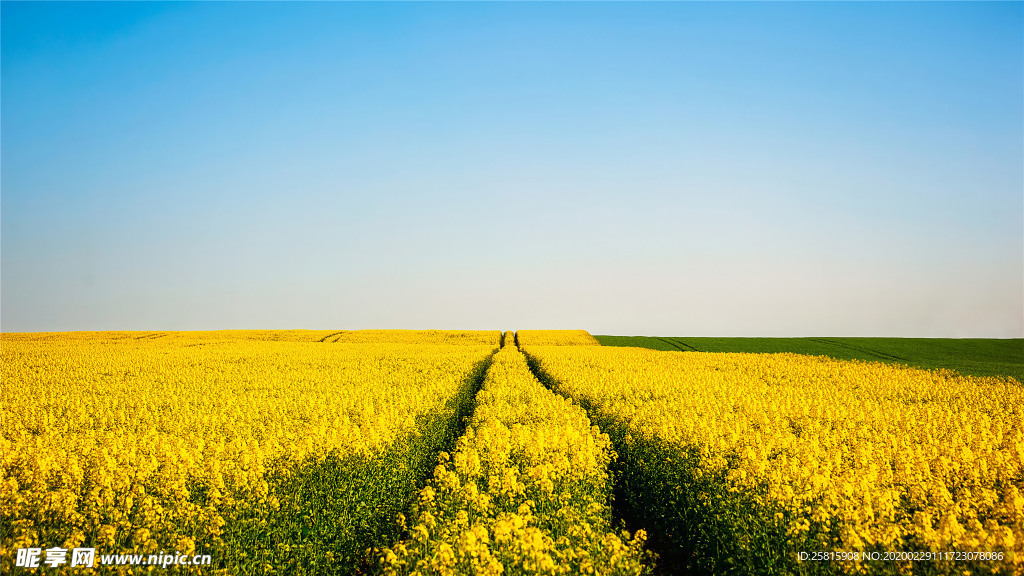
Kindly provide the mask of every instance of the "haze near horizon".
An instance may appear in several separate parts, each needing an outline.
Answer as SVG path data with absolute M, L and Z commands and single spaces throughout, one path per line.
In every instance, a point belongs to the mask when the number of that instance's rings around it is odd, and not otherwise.
M 18 3 L 0 2 L 0 329 L 5 332 L 82 330 L 564 328 L 619 335 L 1024 337 L 1024 3 Z

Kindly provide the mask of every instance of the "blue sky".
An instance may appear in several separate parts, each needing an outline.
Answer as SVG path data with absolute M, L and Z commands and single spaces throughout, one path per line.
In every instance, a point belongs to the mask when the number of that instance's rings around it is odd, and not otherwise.
M 818 335 L 1024 337 L 1024 3 L 2 3 L 0 17 L 0 328 L 4 331 L 262 328 L 583 328 L 599 334 L 782 336 Z

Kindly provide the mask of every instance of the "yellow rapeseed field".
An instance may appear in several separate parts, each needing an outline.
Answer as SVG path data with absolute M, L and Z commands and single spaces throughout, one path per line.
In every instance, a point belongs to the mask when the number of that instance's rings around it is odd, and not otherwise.
M 914 564 L 939 573 L 1020 573 L 1024 556 L 1024 389 L 1013 379 L 968 377 L 945 371 L 928 371 L 875 363 L 848 362 L 791 354 L 723 354 L 658 352 L 639 348 L 525 346 L 556 390 L 585 404 L 602 429 L 610 433 L 625 461 L 627 491 L 635 511 L 658 510 L 649 528 L 664 546 L 681 550 L 678 561 L 698 562 L 690 567 L 713 572 L 742 572 L 767 565 L 799 570 L 799 552 L 924 551 L 938 555 Z M 847 572 L 910 571 L 911 561 L 898 556 L 891 561 L 862 560 L 838 562 Z M 724 546 L 731 558 L 713 559 L 715 546 Z M 712 558 L 704 565 L 693 559 L 702 555 Z
M 409 525 L 409 538 L 382 552 L 385 574 L 448 575 L 471 574 L 491 575 L 506 574 L 641 574 L 648 571 L 642 531 L 633 537 L 612 530 L 608 466 L 613 458 L 608 437 L 591 424 L 584 410 L 544 388 L 532 375 L 523 355 L 511 342 L 511 334 L 506 333 L 505 345 L 495 357 L 478 395 L 476 410 L 452 457 L 444 452 L 429 484 L 421 491 Z
M 589 332 L 582 330 L 521 330 L 516 332 L 519 344 L 523 346 L 528 346 L 532 345 L 537 346 L 559 345 L 570 346 L 600 346 L 600 344 Z
M 4 522 L 0 536 L 0 572 L 10 572 L 14 550 L 25 547 L 75 547 L 88 544 L 103 550 L 204 552 L 229 571 L 250 573 L 280 568 L 258 558 L 259 539 L 281 547 L 281 557 L 308 544 L 308 530 L 296 528 L 295 535 L 269 536 L 268 521 L 282 523 L 281 514 L 310 515 L 298 502 L 286 502 L 288 494 L 317 489 L 289 480 L 298 469 L 340 482 L 334 493 L 342 494 L 363 467 L 385 477 L 377 483 L 408 476 L 404 489 L 412 491 L 417 458 L 430 465 L 475 390 L 473 377 L 497 346 L 497 330 L 460 347 L 431 344 L 338 344 L 317 342 L 330 332 L 292 331 L 285 333 L 94 333 L 2 335 L 2 433 L 0 437 L 0 506 Z M 354 519 L 358 523 L 389 522 L 393 511 L 382 504 L 394 487 L 383 483 L 346 496 L 360 502 L 334 504 L 345 513 L 383 517 Z M 343 568 L 355 558 L 330 558 L 356 545 L 316 546 L 311 561 Z M 298 518 L 296 526 L 309 524 L 309 519 Z
M 661 571 L 706 574 L 927 574 L 965 576 L 1024 573 L 1024 389 L 1018 381 L 790 354 L 719 354 L 602 347 L 585 331 L 326 330 L 182 332 L 85 332 L 0 335 L 0 573 L 12 572 L 16 549 L 95 547 L 99 552 L 210 554 L 213 566 L 178 571 L 246 575 L 281 573 L 334 574 L 649 574 L 655 560 L 645 545 L 648 537 Z M 107 566 L 94 570 L 65 567 L 46 572 L 142 574 L 144 566 Z M 620 512 L 638 531 L 631 537 L 612 519 L 612 489 Z
M 422 344 L 468 345 L 480 345 L 499 346 L 502 335 L 500 331 L 426 330 L 357 330 L 339 332 L 327 337 L 325 341 L 344 343 L 389 343 Z
M 299 342 L 314 342 L 321 341 L 326 337 L 339 334 L 336 330 L 226 330 L 204 331 L 97 331 L 34 333 L 2 333 L 2 343 L 51 341 L 52 342 L 85 341 L 93 343 L 120 341 L 140 341 L 160 339 L 165 344 L 172 342 L 191 344 L 199 342 L 276 341 Z

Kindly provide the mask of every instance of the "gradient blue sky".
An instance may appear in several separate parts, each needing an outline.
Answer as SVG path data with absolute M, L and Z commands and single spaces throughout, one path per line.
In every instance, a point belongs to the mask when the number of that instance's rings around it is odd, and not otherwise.
M 598 334 L 1024 337 L 1024 12 L 1021 3 L 1 3 L 0 8 L 0 329 L 7 331 L 263 328 L 582 328 Z

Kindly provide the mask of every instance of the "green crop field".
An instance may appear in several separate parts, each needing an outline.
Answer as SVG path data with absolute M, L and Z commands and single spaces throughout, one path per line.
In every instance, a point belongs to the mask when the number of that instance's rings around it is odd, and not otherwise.
M 623 336 L 595 335 L 596 339 L 604 346 L 627 346 L 669 351 L 780 353 L 784 352 L 825 356 L 845 360 L 879 361 L 930 369 L 953 369 L 965 374 L 983 376 L 1010 376 L 1024 383 L 1024 339 L 963 339 L 907 338 L 830 337 L 772 338 L 735 337 L 731 338 Z

